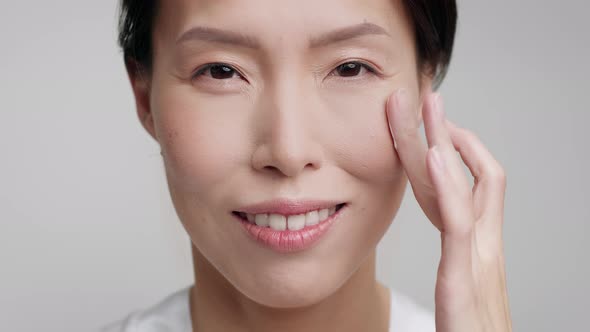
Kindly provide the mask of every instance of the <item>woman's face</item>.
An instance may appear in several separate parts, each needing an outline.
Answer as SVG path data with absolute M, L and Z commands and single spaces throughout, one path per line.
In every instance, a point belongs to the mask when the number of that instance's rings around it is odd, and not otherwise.
M 373 251 L 397 212 L 407 181 L 390 136 L 385 113 L 386 98 L 395 90 L 404 86 L 413 97 L 416 109 L 420 109 L 419 84 L 412 28 L 400 1 L 384 0 L 245 0 L 176 0 L 162 2 L 153 37 L 154 61 L 148 107 L 138 109 L 144 125 L 161 146 L 171 196 L 177 212 L 195 247 L 237 290 L 258 303 L 274 307 L 292 307 L 313 304 L 331 294 L 347 280 Z M 270 249 L 251 239 L 232 213 L 245 206 L 277 198 L 330 200 L 346 203 L 337 223 L 313 246 L 303 251 L 282 253 Z M 225 43 L 203 33 L 183 34 L 196 26 L 218 28 L 248 37 L 248 46 L 233 39 Z M 354 27 L 336 38 L 330 32 L 346 27 Z M 223 64 L 209 69 L 203 66 L 212 63 Z

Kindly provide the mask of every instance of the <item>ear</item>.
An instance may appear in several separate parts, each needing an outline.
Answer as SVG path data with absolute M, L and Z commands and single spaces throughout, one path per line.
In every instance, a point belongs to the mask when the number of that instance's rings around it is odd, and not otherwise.
M 145 130 L 149 133 L 151 137 L 158 141 L 158 140 L 154 125 L 153 114 L 150 107 L 151 79 L 142 66 L 134 59 L 129 59 L 125 61 L 128 77 L 131 84 L 135 100 L 137 116 Z

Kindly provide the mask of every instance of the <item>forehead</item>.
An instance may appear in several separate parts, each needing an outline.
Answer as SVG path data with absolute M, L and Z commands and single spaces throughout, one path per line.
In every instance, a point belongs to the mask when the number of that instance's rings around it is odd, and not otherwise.
M 276 42 L 283 43 L 309 45 L 312 38 L 317 35 L 340 28 L 369 22 L 383 28 L 392 38 L 399 39 L 410 33 L 409 23 L 401 0 L 238 0 L 167 0 L 161 1 L 154 31 L 155 44 L 165 43 L 170 48 L 187 31 L 196 26 L 212 27 L 239 32 L 244 35 L 253 36 L 265 46 L 277 47 Z

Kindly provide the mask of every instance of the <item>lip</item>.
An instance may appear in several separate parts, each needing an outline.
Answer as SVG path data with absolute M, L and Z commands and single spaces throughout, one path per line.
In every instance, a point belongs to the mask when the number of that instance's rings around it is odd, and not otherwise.
M 250 214 L 279 214 L 287 216 L 301 214 L 316 210 L 327 209 L 346 202 L 339 201 L 319 200 L 291 200 L 278 198 L 280 199 L 270 200 L 255 204 L 242 207 L 235 211 Z
M 255 240 L 259 244 L 265 247 L 282 254 L 298 252 L 308 249 L 314 246 L 342 216 L 348 208 L 348 204 L 340 203 L 344 205 L 332 215 L 317 224 L 310 226 L 306 226 L 302 229 L 296 231 L 288 230 L 281 231 L 275 230 L 269 227 L 262 227 L 250 222 L 236 214 L 232 212 L 232 216 L 239 221 L 243 229 L 251 239 Z M 335 205 L 329 205 L 330 208 Z

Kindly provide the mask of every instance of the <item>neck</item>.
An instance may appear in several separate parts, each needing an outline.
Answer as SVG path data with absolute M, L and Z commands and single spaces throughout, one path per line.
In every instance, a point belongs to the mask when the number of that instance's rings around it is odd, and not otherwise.
M 286 309 L 263 306 L 249 299 L 230 284 L 201 254 L 196 247 L 192 246 L 195 275 L 195 284 L 190 291 L 190 309 L 194 332 L 234 331 L 238 332 L 247 331 L 269 332 L 279 330 L 283 332 L 300 331 L 318 332 L 333 331 L 346 332 L 351 331 L 373 331 L 386 332 L 389 324 L 389 293 L 386 287 L 375 279 L 375 249 L 346 282 L 334 293 L 313 306 Z

